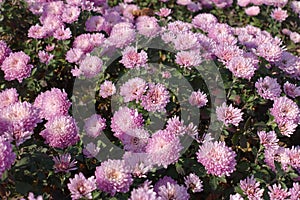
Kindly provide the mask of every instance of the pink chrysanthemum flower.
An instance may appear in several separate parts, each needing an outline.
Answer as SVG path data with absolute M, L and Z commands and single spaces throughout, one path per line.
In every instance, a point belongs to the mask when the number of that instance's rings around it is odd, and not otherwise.
M 70 159 L 72 159 L 70 154 L 68 153 L 64 154 L 58 156 L 55 156 L 53 157 L 55 173 L 63 172 L 66 173 L 77 169 L 76 165 L 77 161 L 73 160 Z
M 171 14 L 172 10 L 168 8 L 160 8 L 159 12 L 155 13 L 159 16 L 162 17 L 167 17 Z
M 232 124 L 235 126 L 238 126 L 241 121 L 243 121 L 242 115 L 243 115 L 242 111 L 240 109 L 236 108 L 233 107 L 231 103 L 228 107 L 225 102 L 220 106 L 219 105 L 216 109 L 217 117 L 218 120 L 223 122 L 225 126 L 229 126 L 227 125 Z
M 142 200 L 140 199 L 147 200 L 161 200 L 161 198 L 157 196 L 156 192 L 154 192 L 153 188 L 150 184 L 149 182 L 145 182 L 143 185 L 138 188 L 132 190 L 130 198 L 127 200 Z
M 196 34 L 195 34 L 192 32 L 178 32 L 180 33 L 176 34 L 176 38 L 173 41 L 175 49 L 179 51 L 187 50 L 191 50 L 198 46 L 197 38 Z
M 260 44 L 259 44 L 255 52 L 256 54 L 257 55 L 264 58 L 265 59 L 269 62 L 274 62 L 279 61 L 282 55 L 283 49 L 278 45 L 274 44 L 270 42 L 264 42 Z
M 94 44 L 92 42 L 91 38 L 91 34 L 82 34 L 78 36 L 77 36 L 74 41 L 73 44 L 73 48 L 76 49 L 80 49 L 82 52 L 87 53 L 91 52 L 94 48 Z
M 148 154 L 144 153 L 135 153 L 127 151 L 128 152 L 125 152 L 123 156 L 123 160 L 125 161 L 126 166 L 128 166 L 133 176 L 136 177 L 142 178 L 142 177 L 146 178 L 146 174 L 153 168 L 153 164 L 152 164 Z
M 164 177 L 159 179 L 154 186 L 154 191 L 157 193 L 158 192 L 160 187 L 167 184 L 167 183 L 176 184 L 178 183 L 175 181 L 175 180 L 168 176 L 164 176 Z
M 173 117 L 169 119 L 168 119 L 167 123 L 166 128 L 165 130 L 169 132 L 171 134 L 177 135 L 177 136 L 185 134 L 185 131 L 186 127 L 184 125 L 182 120 L 180 120 L 178 116 L 175 116 Z
M 93 16 L 91 17 L 86 21 L 85 26 L 86 31 L 92 32 L 97 31 L 101 31 L 103 28 L 103 24 L 105 23 L 105 19 L 101 16 Z
M 99 57 L 95 56 L 88 55 L 80 62 L 80 66 L 79 69 L 84 76 L 88 78 L 92 78 L 98 75 L 102 68 L 103 63 L 101 59 Z
M 48 120 L 53 117 L 55 116 L 62 115 L 67 115 L 69 109 L 71 105 L 71 103 L 69 100 L 66 92 L 57 88 L 52 88 L 52 89 L 42 93 L 37 96 L 34 102 L 34 106 L 40 110 L 40 117 L 45 119 Z
M 235 169 L 236 163 L 235 156 L 236 158 L 236 153 L 230 148 L 226 146 L 225 142 L 221 142 L 215 141 L 216 142 L 209 141 L 208 142 L 204 142 L 204 144 L 200 146 L 199 150 L 197 153 L 197 158 L 198 162 L 202 164 L 205 168 L 206 169 L 208 174 L 210 174 L 221 177 L 222 175 L 229 176 Z
M 132 24 L 127 22 L 121 22 L 117 24 L 112 28 L 110 35 L 106 41 L 109 46 L 114 46 L 117 48 L 122 48 L 129 45 L 135 38 L 136 33 L 134 28 Z
M 208 101 L 207 99 L 207 95 L 199 90 L 196 92 L 197 91 L 192 92 L 192 93 L 189 98 L 189 103 L 193 106 L 198 106 L 196 107 L 200 108 L 206 105 Z
M 137 18 L 136 23 L 136 27 L 138 31 L 138 33 L 147 37 L 154 37 L 158 35 L 160 31 L 160 27 L 158 23 L 156 18 L 154 17 L 145 16 L 141 16 Z
M 71 48 L 68 52 L 67 50 L 66 56 L 66 60 L 70 63 L 76 63 L 83 57 L 84 53 L 81 49 L 77 48 Z
M 260 183 L 256 181 L 253 175 L 251 177 L 247 177 L 246 179 L 240 181 L 240 186 L 244 193 L 248 198 L 248 199 L 253 200 L 257 200 L 262 199 L 262 197 L 264 190 L 259 188 L 260 184 Z
M 213 48 L 213 52 L 221 62 L 225 64 L 231 60 L 232 58 L 236 57 L 241 56 L 243 52 L 242 51 L 238 46 L 234 45 L 216 45 L 214 49 Z
M 83 150 L 83 154 L 88 158 L 93 158 L 97 156 L 100 151 L 100 148 L 95 145 L 95 144 L 91 142 L 89 143 L 85 146 Z
M 106 98 L 115 94 L 116 92 L 116 88 L 113 82 L 111 81 L 109 81 L 105 80 L 104 83 L 101 84 L 99 94 L 102 98 Z
M 137 110 L 131 109 L 127 107 L 120 107 L 118 111 L 115 112 L 111 120 L 111 128 L 114 133 L 114 135 L 120 139 L 125 135 L 123 134 L 129 133 L 133 130 L 136 129 L 141 128 L 143 124 L 143 119 L 142 115 L 137 112 Z
M 290 97 L 295 98 L 299 96 L 300 96 L 300 86 L 298 86 L 295 84 L 289 83 L 288 80 L 285 84 L 284 82 L 284 86 L 283 86 L 285 94 L 289 96 Z
M 287 11 L 282 9 L 283 8 L 277 8 L 273 10 L 271 14 L 271 17 L 277 21 L 281 22 L 285 20 L 288 16 L 288 15 Z
M 218 22 L 217 18 L 213 15 L 209 13 L 202 13 L 197 15 L 193 18 L 192 22 L 195 27 L 198 28 L 202 29 L 204 31 L 208 32 L 209 29 L 214 26 L 214 24 L 218 23 Z
M 245 13 L 249 16 L 255 16 L 259 14 L 260 12 L 260 7 L 258 6 L 253 6 L 249 7 L 245 9 Z
M 269 186 L 268 187 L 269 191 L 268 194 L 270 198 L 270 200 L 280 200 L 287 199 L 290 195 L 287 189 L 285 189 L 281 188 L 281 185 L 273 184 L 275 185 Z
M 74 119 L 70 116 L 58 116 L 51 118 L 45 125 L 46 129 L 39 133 L 46 140 L 45 142 L 49 144 L 49 146 L 62 149 L 72 145 L 76 144 L 79 140 L 78 128 Z
M 279 145 L 278 147 L 278 143 L 279 139 L 278 141 L 277 136 L 275 132 L 276 131 L 268 131 L 270 132 L 262 131 L 258 131 L 257 133 L 259 137 L 260 141 L 260 145 L 261 143 L 265 148 L 269 149 L 273 149 L 274 150 L 278 149 Z
M 6 89 L 0 92 L 0 100 L 1 104 L 0 105 L 0 109 L 10 105 L 18 102 L 18 95 L 19 97 L 17 90 L 14 88 L 9 88 L 11 89 Z
M 146 110 L 152 112 L 165 110 L 165 107 L 170 100 L 169 101 L 170 96 L 168 91 L 165 87 L 165 86 L 159 83 L 155 84 L 153 83 L 149 83 L 148 86 L 149 89 L 145 95 L 141 97 L 141 104 L 144 108 Z
M 11 51 L 7 44 L 2 40 L 0 40 L 0 67 L 3 61 L 4 61 L 6 57 L 8 57 L 11 52 Z
M 120 95 L 123 96 L 124 100 L 124 102 L 129 102 L 134 100 L 138 101 L 146 91 L 147 87 L 147 86 L 146 82 L 142 79 L 138 77 L 130 79 L 128 81 L 123 84 L 120 88 Z
M 41 63 L 44 63 L 48 65 L 51 60 L 53 59 L 54 55 L 47 52 L 43 50 L 44 51 L 39 51 L 38 53 L 39 59 Z
M 53 36 L 55 39 L 60 40 L 66 40 L 71 38 L 72 37 L 72 33 L 70 29 L 71 28 L 64 28 L 63 26 L 59 28 L 54 31 Z
M 122 136 L 121 140 L 124 146 L 124 148 L 126 151 L 139 152 L 145 152 L 145 148 L 146 146 L 150 135 L 149 135 L 148 131 L 147 131 L 143 129 L 139 128 L 137 129 L 133 129 Z
M 79 174 L 75 174 L 75 176 L 72 180 L 72 178 L 68 179 L 70 180 L 70 183 L 67 184 L 68 188 L 69 189 L 71 194 L 72 200 L 76 200 L 82 198 L 92 199 L 92 191 L 93 191 L 97 188 L 96 185 L 96 181 L 93 175 L 91 178 L 86 179 L 84 175 L 80 172 Z
M 43 26 L 41 26 L 38 24 L 31 26 L 28 31 L 28 37 L 30 38 L 41 39 L 47 37 L 47 32 L 45 27 Z
M 198 51 L 181 51 L 177 53 L 176 56 L 175 62 L 182 67 L 189 69 L 190 69 L 199 65 L 202 61 L 201 57 Z
M 244 56 L 236 56 L 238 57 L 234 57 L 227 63 L 226 67 L 233 73 L 233 75 L 239 78 L 244 78 L 250 80 L 253 76 L 256 69 L 254 63 L 253 59 L 249 58 L 245 58 Z
M 22 143 L 26 140 L 30 138 L 33 133 L 34 128 L 37 126 L 37 123 L 41 122 L 38 109 L 31 105 L 30 103 L 26 102 L 18 102 L 3 108 L 1 111 L 0 116 L 2 122 L 3 120 L 5 125 L 6 123 L 6 131 L 11 135 L 18 145 Z
M 146 52 L 143 50 L 139 53 L 138 54 L 137 49 L 131 46 L 129 46 L 125 48 L 123 52 L 122 50 L 122 58 L 119 62 L 123 64 L 126 68 L 137 68 L 145 66 L 147 62 L 148 57 Z
M 290 38 L 295 44 L 300 43 L 300 34 L 296 32 L 291 32 L 289 35 Z
M 159 187 L 157 193 L 158 195 L 161 199 L 162 200 L 176 199 L 177 200 L 188 200 L 190 196 L 187 191 L 187 188 L 183 186 L 176 184 L 178 183 L 173 183 L 167 182 L 166 184 Z
M 95 138 L 101 134 L 101 131 L 105 129 L 106 125 L 106 119 L 101 117 L 101 116 L 97 114 L 93 114 L 93 115 L 85 120 L 84 129 L 87 135 L 91 137 Z
M 281 123 L 290 121 L 294 122 L 298 122 L 299 113 L 299 109 L 296 103 L 290 99 L 284 96 L 285 97 L 280 97 L 275 99 L 273 105 L 273 106 L 270 110 L 271 116 L 272 114 L 275 118 L 276 123 L 280 124 Z
M 294 133 L 298 125 L 298 124 L 292 121 L 288 121 L 286 122 L 282 122 L 278 124 L 278 128 L 279 128 L 281 134 L 288 137 Z
M 72 23 L 78 20 L 78 18 L 81 12 L 80 8 L 76 6 L 69 5 L 65 5 L 64 10 L 64 11 L 61 16 L 61 18 L 63 22 L 71 24 Z
M 97 167 L 95 173 L 97 185 L 98 189 L 111 194 L 113 196 L 118 192 L 124 193 L 128 192 L 133 181 L 132 177 L 128 168 L 125 164 L 124 160 L 112 160 L 110 159 L 106 161 L 101 163 L 101 165 Z
M 3 172 L 7 170 L 11 167 L 14 162 L 16 158 L 16 156 L 14 152 L 13 153 L 13 148 L 9 141 L 8 141 L 2 136 L 0 136 L 0 176 L 2 176 Z
M 300 169 L 300 146 L 292 146 L 291 148 L 287 150 L 288 155 L 290 162 L 288 164 L 293 168 L 299 171 Z
M 146 151 L 149 155 L 150 159 L 152 163 L 165 168 L 167 168 L 168 165 L 173 164 L 178 160 L 180 156 L 180 152 L 183 148 L 178 137 L 173 134 L 172 134 L 165 130 L 160 130 L 151 136 L 153 137 L 148 140 L 148 143 L 146 147 Z
M 293 185 L 293 187 L 289 189 L 290 196 L 290 200 L 299 200 L 300 198 L 300 184 L 298 182 L 294 182 Z
M 266 99 L 274 100 L 275 98 L 279 97 L 282 91 L 281 92 L 281 88 L 276 78 L 272 78 L 268 76 L 264 77 L 265 78 L 260 77 L 255 84 L 255 86 L 259 95 L 263 98 Z
M 203 191 L 203 186 L 202 182 L 199 177 L 195 174 L 194 173 L 190 173 L 189 175 L 184 178 L 186 187 L 190 189 L 193 193 L 195 193 Z
M 30 57 L 23 52 L 16 52 L 14 53 L 10 53 L 10 55 L 9 56 L 5 58 L 1 66 L 0 67 L 4 72 L 4 76 L 5 80 L 10 81 L 16 79 L 21 83 L 24 78 L 28 78 L 30 76 L 33 65 L 28 64 L 30 60 Z

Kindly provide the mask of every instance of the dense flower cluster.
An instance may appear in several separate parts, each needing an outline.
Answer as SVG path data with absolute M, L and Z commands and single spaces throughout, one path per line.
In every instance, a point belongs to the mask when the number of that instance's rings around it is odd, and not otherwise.
M 300 40 L 299 28 L 300 2 L 291 0 L 206 0 L 202 1 L 182 0 L 137 1 L 75 0 L 24 0 L 26 4 L 21 1 L 0 1 L 1 6 L 0 75 L 0 140 L 0 176 L 3 175 L 0 186 L 0 194 L 3 199 L 19 198 L 36 199 L 107 199 L 111 196 L 116 199 L 147 200 L 229 199 L 234 200 L 283 199 L 300 200 L 300 147 L 298 143 L 300 118 L 299 99 L 300 61 L 298 44 Z M 98 80 L 94 92 L 95 115 L 88 112 L 82 120 L 75 114 L 88 111 L 85 84 L 79 101 L 68 85 L 73 86 L 75 78 L 85 81 Z M 19 28 L 29 27 L 23 35 Z M 187 104 L 192 110 L 188 111 L 183 104 Z M 220 89 L 226 93 L 223 99 Z M 20 21 L 23 16 L 25 20 L 18 26 Z M 184 85 L 187 80 L 191 87 Z M 203 80 L 211 81 L 203 84 Z

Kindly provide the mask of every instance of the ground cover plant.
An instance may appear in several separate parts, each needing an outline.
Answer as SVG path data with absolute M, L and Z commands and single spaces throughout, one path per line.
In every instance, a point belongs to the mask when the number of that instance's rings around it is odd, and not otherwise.
M 299 132 L 300 114 L 299 104 L 300 88 L 300 1 L 276 0 L 204 0 L 200 1 L 184 0 L 127 0 L 121 1 L 85 0 L 0 0 L 0 193 L 1 199 L 115 199 L 145 200 L 228 199 L 235 200 L 248 199 L 295 200 L 300 199 L 300 136 Z

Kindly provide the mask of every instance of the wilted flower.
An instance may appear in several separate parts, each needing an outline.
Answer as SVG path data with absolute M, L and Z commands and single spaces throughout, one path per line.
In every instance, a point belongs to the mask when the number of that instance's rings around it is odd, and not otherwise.
M 190 189 L 194 193 L 203 191 L 203 187 L 202 182 L 198 176 L 193 173 L 190 173 L 189 175 L 184 178 L 186 187 Z
M 246 196 L 247 194 L 248 199 L 251 200 L 255 200 L 262 199 L 262 197 L 264 190 L 259 188 L 260 184 L 260 183 L 256 181 L 253 175 L 251 177 L 247 177 L 246 179 L 240 181 L 240 186 L 243 191 Z
M 68 153 L 57 156 L 54 156 L 53 158 L 54 164 L 54 168 L 56 173 L 61 172 L 62 172 L 66 173 L 70 171 L 75 170 L 77 169 L 76 165 L 77 161 L 73 160 L 70 159 L 72 159 L 70 154 Z

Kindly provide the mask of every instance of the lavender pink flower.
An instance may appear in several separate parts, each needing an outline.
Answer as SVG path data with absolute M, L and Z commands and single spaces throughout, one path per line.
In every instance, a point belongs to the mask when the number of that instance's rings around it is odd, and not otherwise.
M 289 190 L 290 196 L 290 200 L 298 200 L 300 197 L 300 184 L 298 182 L 294 182 L 293 185 Z
M 144 108 L 146 110 L 152 112 L 165 110 L 165 107 L 170 100 L 169 101 L 170 96 L 168 91 L 165 87 L 165 86 L 159 83 L 155 84 L 153 83 L 149 83 L 148 86 L 148 90 L 145 95 L 141 97 L 141 104 Z
M 146 152 L 149 156 L 152 163 L 165 168 L 167 168 L 168 165 L 173 164 L 178 160 L 180 156 L 180 152 L 183 148 L 178 137 L 176 135 L 172 134 L 165 130 L 160 130 L 153 134 L 152 136 L 148 141 L 148 143 L 146 147 Z
M 85 146 L 83 150 L 83 154 L 88 158 L 95 158 L 98 154 L 100 152 L 100 148 L 96 146 L 93 142 L 88 143 L 86 146 Z
M 54 55 L 47 52 L 43 50 L 44 51 L 39 51 L 38 53 L 39 59 L 41 63 L 45 63 L 47 65 L 49 64 L 52 59 L 53 59 Z
M 160 31 L 160 27 L 156 18 L 154 17 L 145 16 L 141 16 L 137 18 L 136 22 L 136 26 L 138 33 L 147 37 L 154 37 L 158 35 Z
M 199 148 L 198 152 L 197 153 L 197 158 L 198 162 L 202 164 L 205 168 L 206 169 L 208 174 L 210 174 L 221 177 L 222 175 L 228 176 L 234 171 L 235 171 L 236 162 L 235 158 L 236 154 L 231 148 L 226 146 L 225 142 L 221 142 L 215 141 L 216 142 L 209 141 L 208 142 L 204 142 Z
M 130 133 L 133 130 L 139 128 L 141 128 L 143 124 L 143 120 L 142 115 L 137 112 L 137 110 L 131 109 L 127 107 L 120 107 L 118 111 L 115 112 L 111 120 L 111 128 L 114 133 L 114 135 L 120 139 L 124 136 L 124 134 Z
M 281 92 L 281 88 L 276 78 L 272 78 L 268 76 L 264 77 L 263 79 L 261 76 L 255 84 L 255 86 L 259 95 L 263 98 L 266 99 L 274 100 L 276 98 L 280 96 Z
M 45 118 L 47 120 L 55 116 L 63 115 L 67 115 L 69 109 L 71 105 L 71 103 L 66 92 L 57 88 L 50 88 L 52 89 L 39 94 L 36 98 L 34 102 L 34 107 L 38 108 L 40 111 L 39 113 L 41 118 Z
M 56 116 L 48 120 L 48 121 L 45 125 L 45 129 L 39 133 L 46 140 L 45 142 L 50 145 L 49 146 L 62 149 L 75 144 L 79 141 L 79 137 L 78 128 L 74 119 L 70 116 Z
M 116 88 L 113 82 L 111 81 L 109 81 L 105 80 L 104 83 L 101 84 L 100 87 L 99 95 L 103 98 L 106 98 L 111 96 L 115 94 L 116 92 Z
M 225 102 L 220 106 L 219 105 L 216 109 L 217 117 L 218 120 L 223 122 L 225 126 L 229 126 L 227 125 L 232 124 L 235 126 L 238 126 L 241 121 L 243 121 L 242 115 L 243 115 L 242 111 L 240 109 L 236 108 L 233 107 L 231 103 L 228 107 Z
M 285 94 L 290 97 L 295 98 L 299 96 L 300 96 L 300 86 L 298 86 L 295 84 L 289 83 L 288 80 L 285 84 L 284 82 L 284 86 L 283 86 Z
M 6 80 L 9 81 L 16 79 L 19 81 L 20 84 L 22 82 L 24 78 L 28 78 L 30 76 L 33 65 L 29 64 L 30 58 L 29 56 L 24 53 L 25 52 L 19 51 L 21 52 L 10 53 L 10 55 L 4 59 L 4 60 L 1 66 L 0 67 L 2 71 L 3 69 L 5 81 Z
M 240 181 L 240 187 L 243 191 L 247 198 L 251 200 L 255 200 L 262 199 L 263 193 L 264 191 L 265 190 L 260 188 L 260 183 L 256 181 L 253 175 L 251 177 L 247 177 L 246 179 Z
M 102 69 L 103 63 L 101 59 L 99 57 L 95 56 L 87 55 L 80 63 L 79 69 L 82 74 L 87 78 L 92 78 L 98 75 Z
M 132 78 L 125 82 L 120 88 L 120 95 L 123 96 L 124 100 L 124 102 L 129 102 L 134 100 L 139 101 L 144 93 L 146 92 L 147 86 L 146 82 L 142 79 L 138 77 L 134 77 L 136 78 Z
M 0 67 L 3 61 L 4 61 L 6 57 L 8 57 L 11 52 L 11 51 L 7 44 L 2 40 L 0 40 Z
M 131 195 L 129 199 L 130 200 L 142 200 L 140 199 L 147 200 L 162 200 L 158 197 L 156 191 L 155 193 L 152 186 L 147 182 L 141 186 L 132 190 Z
M 91 178 L 86 179 L 84 175 L 80 172 L 79 174 L 75 174 L 75 176 L 72 180 L 72 178 L 69 179 L 70 181 L 67 186 L 71 193 L 72 200 L 76 200 L 82 198 L 92 199 L 92 195 L 91 192 L 95 190 L 97 188 L 96 185 L 96 181 L 93 175 Z
M 122 58 L 119 62 L 123 64 L 126 68 L 136 68 L 143 67 L 146 65 L 148 57 L 146 52 L 143 50 L 139 53 L 138 54 L 137 49 L 131 46 L 129 46 L 125 48 L 123 52 L 122 50 Z
M 77 169 L 76 165 L 77 161 L 73 160 L 72 159 L 70 154 L 68 153 L 64 154 L 62 154 L 58 156 L 54 156 L 53 158 L 54 164 L 55 173 L 57 173 L 61 172 L 66 173 Z
M 282 22 L 288 17 L 288 15 L 287 11 L 282 9 L 283 8 L 277 8 L 273 10 L 271 14 L 271 17 L 277 21 Z
M 105 129 L 106 125 L 106 119 L 101 117 L 101 116 L 97 114 L 94 114 L 85 120 L 84 129 L 86 133 L 87 136 L 95 138 L 101 134 L 101 130 L 102 131 Z
M 275 119 L 275 122 L 279 124 L 284 122 L 285 123 L 289 121 L 296 122 L 298 122 L 299 113 L 299 109 L 296 103 L 290 99 L 284 96 L 285 97 L 280 97 L 275 99 L 273 105 L 273 106 L 270 110 L 271 115 L 273 115 Z
M 5 171 L 11 168 L 12 164 L 15 162 L 16 156 L 14 152 L 13 153 L 13 148 L 9 141 L 8 141 L 2 136 L 0 136 L 0 175 L 1 177 L 4 172 Z
M 128 192 L 133 181 L 132 177 L 128 168 L 125 164 L 124 160 L 113 160 L 109 159 L 109 160 L 102 162 L 100 166 L 97 167 L 95 173 L 97 185 L 98 189 L 111 194 L 113 196 L 118 192 L 124 193 Z
M 176 56 L 175 62 L 179 65 L 184 68 L 190 69 L 199 65 L 202 61 L 201 57 L 198 51 L 181 51 L 177 53 Z
M 14 88 L 9 88 L 11 89 L 6 89 L 2 91 L 0 91 L 0 100 L 1 104 L 0 105 L 0 109 L 6 107 L 10 105 L 18 102 L 18 97 L 19 95 L 16 89 Z
M 195 174 L 194 173 L 190 173 L 189 175 L 184 178 L 185 183 L 186 187 L 190 189 L 193 193 L 195 193 L 203 191 L 203 186 L 202 182 L 199 177 Z
M 279 185 L 275 184 L 271 186 L 268 186 L 269 191 L 268 194 L 270 198 L 270 200 L 278 200 L 287 199 L 290 195 L 287 189 L 283 189 L 279 183 Z

